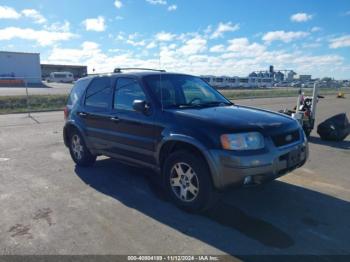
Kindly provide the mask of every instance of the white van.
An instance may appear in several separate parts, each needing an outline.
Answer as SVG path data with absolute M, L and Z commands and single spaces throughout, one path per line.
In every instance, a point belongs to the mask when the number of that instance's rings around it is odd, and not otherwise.
M 68 72 L 51 72 L 49 78 L 48 76 L 47 82 L 55 82 L 68 83 L 72 83 L 74 81 L 74 77 L 72 73 Z

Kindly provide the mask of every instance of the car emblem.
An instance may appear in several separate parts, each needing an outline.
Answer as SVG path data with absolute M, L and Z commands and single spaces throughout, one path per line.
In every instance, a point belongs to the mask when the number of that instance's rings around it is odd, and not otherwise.
M 285 138 L 286 141 L 289 142 L 292 140 L 292 135 L 287 135 Z

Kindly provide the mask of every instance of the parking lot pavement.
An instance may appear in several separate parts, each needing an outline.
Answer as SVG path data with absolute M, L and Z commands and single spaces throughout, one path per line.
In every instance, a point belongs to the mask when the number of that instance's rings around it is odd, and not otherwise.
M 151 171 L 127 166 L 106 158 L 100 158 L 93 168 L 76 168 L 62 142 L 63 112 L 34 114 L 32 120 L 23 115 L 0 115 L 0 210 L 2 210 L 0 224 L 0 254 L 220 254 L 229 253 L 237 256 L 251 254 L 350 254 L 350 157 L 350 136 L 346 141 L 330 143 L 321 141 L 313 132 L 310 143 L 310 158 L 305 166 L 286 176 L 263 186 L 229 191 L 213 209 L 201 215 L 190 214 L 182 211 L 167 202 L 157 184 Z M 322 120 L 326 117 L 342 112 L 350 113 L 350 102 L 329 97 L 319 103 L 318 119 Z M 239 103 L 273 109 L 281 109 L 281 104 L 291 107 L 294 99 L 277 98 L 238 101 Z

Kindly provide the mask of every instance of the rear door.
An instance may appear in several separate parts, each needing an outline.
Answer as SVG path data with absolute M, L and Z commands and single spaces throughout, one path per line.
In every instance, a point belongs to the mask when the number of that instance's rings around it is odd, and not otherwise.
M 110 151 L 110 143 L 108 143 L 111 125 L 111 111 L 112 105 L 113 91 L 111 83 L 111 79 L 108 77 L 98 77 L 93 80 L 89 85 L 86 91 L 85 96 L 83 103 L 82 110 L 78 111 L 77 113 L 84 123 L 85 127 L 86 134 L 91 146 L 96 150 L 101 151 Z
M 143 164 L 147 163 L 151 165 L 155 164 L 155 156 L 154 158 L 155 145 L 154 114 L 150 100 L 144 89 L 136 78 L 126 77 L 122 77 L 117 79 L 115 87 L 112 113 L 114 121 L 113 130 L 113 153 L 118 155 L 121 158 L 135 162 L 143 162 Z M 133 100 L 143 100 L 147 102 L 150 107 L 147 113 L 136 112 L 133 108 Z

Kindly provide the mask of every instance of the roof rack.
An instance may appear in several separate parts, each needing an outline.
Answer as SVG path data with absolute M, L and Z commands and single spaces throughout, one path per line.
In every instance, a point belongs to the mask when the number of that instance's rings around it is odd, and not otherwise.
M 135 70 L 150 71 L 163 72 L 167 72 L 164 70 L 158 69 L 142 68 L 115 68 L 113 72 L 114 73 L 122 73 L 122 71 L 129 70 Z

